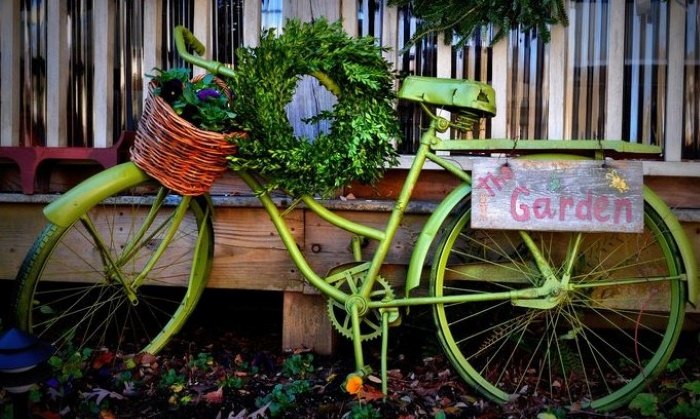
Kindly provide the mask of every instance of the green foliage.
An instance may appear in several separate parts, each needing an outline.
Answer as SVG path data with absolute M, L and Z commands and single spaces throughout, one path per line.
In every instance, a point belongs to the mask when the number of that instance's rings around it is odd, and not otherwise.
M 382 417 L 379 410 L 368 404 L 360 403 L 355 403 L 348 414 L 349 419 L 381 419 Z
M 393 107 L 393 77 L 388 63 L 382 57 L 382 50 L 371 37 L 354 38 L 347 35 L 339 22 L 331 24 L 322 18 L 311 23 L 303 23 L 293 20 L 287 22 L 280 36 L 270 29 L 263 34 L 258 47 L 237 49 L 238 63 L 235 75 L 230 81 L 231 91 L 237 94 L 232 106 L 245 130 L 249 132 L 249 138 L 238 140 L 238 154 L 230 158 L 232 166 L 257 172 L 267 179 L 269 189 L 280 188 L 293 195 L 312 194 L 330 195 L 336 190 L 354 180 L 370 184 L 381 177 L 386 166 L 397 164 L 396 154 L 391 141 L 399 135 L 397 115 Z M 307 121 L 313 123 L 325 120 L 330 124 L 329 132 L 320 134 L 313 141 L 305 137 L 297 138 L 286 117 L 285 107 L 292 100 L 297 83 L 305 75 L 315 75 L 323 85 L 336 95 L 338 100 L 332 110 L 324 111 Z
M 488 25 L 492 25 L 498 30 L 491 43 L 495 43 L 506 35 L 508 30 L 518 28 L 524 31 L 536 29 L 546 43 L 550 40 L 550 33 L 548 25 L 557 24 L 568 25 L 568 18 L 563 0 L 475 0 L 468 2 L 461 0 L 390 0 L 389 4 L 409 7 L 413 14 L 422 21 L 417 29 L 416 33 L 409 42 L 409 46 L 429 34 L 436 33 L 443 33 L 445 37 L 445 43 L 450 44 L 456 36 L 457 47 L 461 47 L 477 32 Z
M 62 353 L 51 356 L 47 362 L 51 366 L 54 377 L 60 384 L 64 384 L 74 379 L 78 379 L 83 377 L 83 371 L 85 368 L 85 364 L 92 354 L 92 349 L 85 348 L 79 351 L 67 350 Z
M 214 76 L 208 75 L 196 80 L 191 80 L 189 68 L 175 68 L 168 70 L 155 69 L 156 75 L 149 75 L 152 79 L 155 86 L 153 93 L 163 98 L 173 109 L 176 114 L 201 129 L 214 132 L 225 133 L 234 131 L 237 126 L 236 115 L 230 108 L 229 98 L 226 93 L 215 81 Z
M 240 389 L 244 387 L 245 381 L 241 377 L 234 375 L 226 374 L 219 382 L 219 386 L 226 388 L 233 389 Z
M 13 406 L 9 401 L 4 399 L 0 397 L 0 410 L 0 419 L 13 419 L 15 416 L 13 410 Z M 4 402 L 8 401 L 8 403 Z
M 638 411 L 644 416 L 652 416 L 657 417 L 659 416 L 658 405 L 658 399 L 656 395 L 649 393 L 639 393 L 632 400 L 629 405 L 630 409 Z
M 685 364 L 687 360 L 683 358 L 679 358 L 668 362 L 666 368 L 668 372 L 675 372 L 681 369 Z
M 545 411 L 538 414 L 536 419 L 566 419 L 567 415 L 565 409 L 561 408 L 550 408 Z
M 198 370 L 202 371 L 206 371 L 214 366 L 214 361 L 212 355 L 207 353 L 200 353 L 196 357 L 190 358 L 188 364 L 189 368 Z
M 305 378 L 314 371 L 313 360 L 314 359 L 312 354 L 295 354 L 284 360 L 282 367 L 282 374 L 286 377 L 303 379 Z
M 658 395 L 650 393 L 640 393 L 630 402 L 629 407 L 632 410 L 638 411 L 641 415 L 649 417 L 666 417 L 666 413 L 675 418 L 696 418 L 700 417 L 700 380 L 689 381 L 681 384 L 677 381 L 670 381 L 663 387 L 667 390 L 671 390 L 670 394 L 662 393 Z M 685 363 L 683 362 L 672 362 L 668 364 L 671 371 Z M 674 403 L 670 409 L 663 409 L 661 407 L 673 402 Z M 666 400 L 663 404 L 658 400 Z
M 185 382 L 185 378 L 184 374 L 179 373 L 174 369 L 170 368 L 167 372 L 161 376 L 160 385 L 163 388 L 171 388 L 179 386 L 184 386 Z
M 296 380 L 285 384 L 278 384 L 273 388 L 272 392 L 256 400 L 256 405 L 259 407 L 267 406 L 271 417 L 275 417 L 280 415 L 293 406 L 299 396 L 309 392 L 311 388 L 310 382 L 306 380 Z

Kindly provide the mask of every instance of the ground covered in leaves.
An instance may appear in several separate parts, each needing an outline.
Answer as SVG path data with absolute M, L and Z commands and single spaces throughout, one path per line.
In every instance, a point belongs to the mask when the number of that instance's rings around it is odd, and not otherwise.
M 520 400 L 510 406 L 497 406 L 482 399 L 456 375 L 440 352 L 432 332 L 423 329 L 420 312 L 416 321 L 392 332 L 391 343 L 389 395 L 383 400 L 378 375 L 371 376 L 356 396 L 347 394 L 341 388 L 346 376 L 353 368 L 351 348 L 345 341 L 339 342 L 337 353 L 333 357 L 320 356 L 302 348 L 281 351 L 281 297 L 275 294 L 232 294 L 222 291 L 205 293 L 204 301 L 183 332 L 158 356 L 119 357 L 107 350 L 80 352 L 70 359 L 52 360 L 53 375 L 26 395 L 31 416 L 49 419 L 63 417 L 142 418 L 178 417 L 187 418 L 258 418 L 269 417 L 380 418 L 442 418 L 463 417 L 490 418 L 513 417 L 552 419 L 564 417 L 700 417 L 700 369 L 698 358 L 697 332 L 693 332 L 690 347 L 672 361 L 670 370 L 631 407 L 606 414 L 587 412 L 570 412 L 539 400 Z M 0 418 L 13 418 L 10 395 L 0 391 Z M 379 368 L 378 343 L 369 345 L 365 360 Z

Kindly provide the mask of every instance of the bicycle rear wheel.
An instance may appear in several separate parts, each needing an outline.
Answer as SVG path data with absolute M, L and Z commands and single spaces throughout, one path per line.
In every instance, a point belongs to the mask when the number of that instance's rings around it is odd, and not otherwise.
M 680 277 L 682 270 L 675 242 L 660 215 L 649 205 L 644 206 L 645 229 L 639 234 L 582 233 L 582 242 L 570 281 L 571 287 L 554 308 L 533 308 L 514 305 L 511 300 L 438 305 L 433 308 L 441 346 L 460 375 L 487 397 L 502 404 L 527 396 L 546 397 L 551 404 L 569 405 L 573 408 L 613 409 L 626 403 L 662 369 L 671 355 L 681 329 L 685 307 L 685 287 Z M 517 231 L 470 229 L 470 212 L 468 204 L 448 230 L 436 257 L 431 280 L 431 295 L 485 294 L 540 286 L 544 281 Z M 554 270 L 563 268 L 570 241 L 579 233 L 545 232 L 529 232 Z
M 180 328 L 193 309 L 206 284 L 213 251 L 213 232 L 207 206 L 198 200 L 172 195 L 162 187 L 154 194 L 147 182 L 135 181 L 112 196 L 106 197 L 88 210 L 76 221 L 66 228 L 49 222 L 26 256 L 17 276 L 17 290 L 14 309 L 20 327 L 55 345 L 58 351 L 85 348 L 95 349 L 104 347 L 121 353 L 158 352 Z M 167 247 L 159 249 L 174 220 L 176 212 L 183 205 L 184 215 Z M 145 268 L 147 273 L 141 283 L 137 279 Z M 155 264 L 149 269 L 147 263 L 154 257 Z

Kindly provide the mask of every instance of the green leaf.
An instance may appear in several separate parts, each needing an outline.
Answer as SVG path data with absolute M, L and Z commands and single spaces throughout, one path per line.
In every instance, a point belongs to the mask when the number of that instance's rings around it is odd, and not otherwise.
M 666 368 L 668 372 L 674 372 L 680 370 L 682 366 L 683 367 L 687 360 L 683 358 L 679 358 L 681 359 L 675 359 L 671 361 L 669 361 Z
M 696 396 L 700 394 L 700 380 L 694 380 L 694 381 L 683 384 L 683 388 L 687 390 L 692 394 Z
M 629 408 L 633 410 L 637 410 L 644 416 L 654 416 L 658 415 L 658 400 L 656 396 L 650 393 L 638 393 L 634 398 L 629 404 Z

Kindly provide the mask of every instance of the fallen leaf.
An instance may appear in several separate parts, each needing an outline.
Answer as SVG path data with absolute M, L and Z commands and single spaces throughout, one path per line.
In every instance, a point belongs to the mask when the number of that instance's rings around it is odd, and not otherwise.
M 38 416 L 44 419 L 60 419 L 61 417 L 61 415 L 59 413 L 50 411 L 43 411 L 39 413 Z
M 205 394 L 203 398 L 207 403 L 214 404 L 218 404 L 223 403 L 224 400 L 223 387 L 219 387 L 218 389 Z
M 385 396 L 381 391 L 373 387 L 369 386 L 363 386 L 357 393 L 358 398 L 368 401 L 379 400 L 383 399 Z
M 368 378 L 368 381 L 378 384 L 382 384 L 380 383 L 382 382 L 380 378 L 374 375 L 370 375 L 366 378 Z
M 99 369 L 103 367 L 105 365 L 109 364 L 113 361 L 114 357 L 114 353 L 107 351 L 103 351 L 94 359 L 92 365 L 93 369 Z

